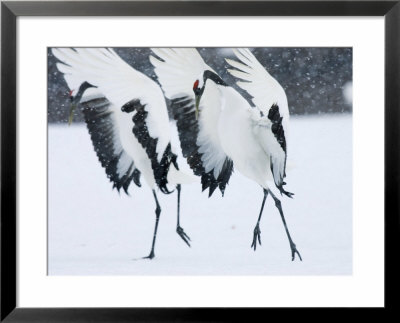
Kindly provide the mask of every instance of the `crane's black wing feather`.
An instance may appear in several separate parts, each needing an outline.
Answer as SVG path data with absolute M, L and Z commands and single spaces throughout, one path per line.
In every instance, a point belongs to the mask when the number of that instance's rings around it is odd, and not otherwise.
M 110 109 L 111 103 L 104 97 L 99 97 L 80 103 L 86 124 L 98 159 L 105 170 L 108 178 L 113 182 L 113 187 L 120 191 L 121 187 L 128 194 L 129 185 L 133 181 L 137 186 L 141 187 L 140 178 L 141 173 L 135 166 L 133 161 L 124 150 L 119 139 L 118 131 L 113 117 L 113 113 Z
M 286 175 L 287 147 L 285 134 L 282 122 L 283 118 L 279 111 L 279 107 L 277 104 L 273 104 L 269 110 L 267 118 L 272 122 L 271 131 L 273 134 L 282 151 L 282 154 L 278 156 L 270 156 L 271 171 L 273 175 L 275 184 L 279 190 L 281 194 L 284 194 L 291 198 L 294 194 L 286 191 L 283 187 L 285 184 L 284 179 Z
M 214 171 L 212 170 L 206 173 L 202 160 L 202 155 L 199 151 L 200 148 L 197 143 L 197 139 L 199 134 L 199 126 L 195 114 L 194 100 L 187 96 L 172 99 L 170 105 L 173 117 L 176 121 L 183 156 L 186 158 L 188 163 L 196 176 L 201 176 L 202 187 L 203 191 L 209 188 L 209 195 L 210 197 L 218 186 L 223 195 L 228 182 L 233 171 L 233 163 L 231 159 L 227 157 L 224 162 L 221 170 L 217 178 L 214 175 Z
M 176 162 L 177 156 L 171 152 L 171 144 L 169 143 L 163 153 L 163 155 L 160 161 L 158 161 L 158 154 L 156 150 L 158 141 L 158 138 L 151 137 L 148 129 L 147 122 L 148 111 L 145 109 L 145 105 L 141 104 L 140 100 L 134 99 L 123 105 L 120 109 L 124 112 L 129 113 L 135 112 L 132 117 L 133 125 L 132 131 L 138 141 L 145 150 L 147 155 L 151 162 L 154 176 L 157 185 L 163 193 L 167 194 L 171 193 L 167 187 L 168 182 L 167 178 L 171 162 L 174 163 L 175 167 L 178 168 Z

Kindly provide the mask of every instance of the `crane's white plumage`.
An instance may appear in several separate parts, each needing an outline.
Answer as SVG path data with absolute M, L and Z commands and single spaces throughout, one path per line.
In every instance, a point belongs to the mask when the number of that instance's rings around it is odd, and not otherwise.
M 242 80 L 237 82 L 237 85 L 248 92 L 252 97 L 252 102 L 265 113 L 267 113 L 269 108 L 274 104 L 280 105 L 280 111 L 285 120 L 289 115 L 287 99 L 285 92 L 281 85 L 268 72 L 248 49 L 241 48 L 233 50 L 240 63 L 231 59 L 225 59 L 234 69 L 227 70 L 234 76 Z
M 195 174 L 202 176 L 203 190 L 210 187 L 210 196 L 217 186 L 223 191 L 232 171 L 232 164 L 222 149 L 217 129 L 221 103 L 218 89 L 211 85 L 205 89 L 200 107 L 201 113 L 198 120 L 195 119 L 194 110 L 194 101 L 193 84 L 197 79 L 202 84 L 204 70 L 214 71 L 204 61 L 196 49 L 192 48 L 152 48 L 152 50 L 160 59 L 150 56 L 150 60 L 154 67 L 157 76 L 166 97 L 172 101 L 171 107 L 180 133 L 181 145 L 183 152 Z M 190 136 L 195 136 L 190 143 Z M 193 129 L 198 126 L 197 132 Z
M 153 52 L 165 62 L 163 62 L 153 56 L 150 55 L 150 62 L 152 63 L 165 95 L 169 99 L 173 99 L 184 95 L 193 95 L 193 82 L 200 77 L 205 69 L 211 69 L 204 61 L 195 48 L 152 48 Z
M 67 82 L 70 89 L 77 89 L 82 82 L 86 81 L 97 87 L 98 91 L 106 97 L 114 106 L 114 110 L 118 119 L 123 123 L 127 116 L 118 109 L 128 102 L 133 99 L 138 99 L 148 112 L 147 121 L 148 129 L 149 133 L 152 138 L 158 138 L 157 147 L 156 149 L 159 162 L 169 141 L 169 121 L 164 97 L 161 90 L 157 84 L 147 76 L 131 67 L 117 55 L 113 49 L 97 48 L 78 48 L 75 50 L 68 48 L 59 48 L 53 50 L 54 55 L 66 64 L 57 63 L 59 70 L 64 73 Z M 88 95 L 92 93 L 88 91 Z
M 287 99 L 285 92 L 281 85 L 273 78 L 248 49 L 234 49 L 234 53 L 240 62 L 229 59 L 225 60 L 236 69 L 228 70 L 232 75 L 244 81 L 237 81 L 238 86 L 247 91 L 252 97 L 252 101 L 255 106 L 252 111 L 251 116 L 253 127 L 254 138 L 262 148 L 267 156 L 270 160 L 273 176 L 275 183 L 278 187 L 282 187 L 285 174 L 287 150 L 288 128 L 289 115 Z

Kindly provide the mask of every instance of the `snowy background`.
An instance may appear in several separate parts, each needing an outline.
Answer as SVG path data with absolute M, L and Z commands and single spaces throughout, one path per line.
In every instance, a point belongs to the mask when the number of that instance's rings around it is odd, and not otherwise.
M 232 176 L 223 199 L 217 190 L 210 199 L 198 183 L 182 187 L 181 203 L 181 225 L 192 240 L 190 249 L 176 233 L 176 193 L 168 195 L 158 194 L 162 209 L 156 246 L 156 258 L 151 261 L 138 259 L 149 254 L 155 219 L 153 198 L 150 188 L 130 186 L 130 196 L 114 191 L 97 159 L 84 123 L 76 122 L 69 127 L 66 122 L 69 108 L 66 86 L 60 74 L 54 71 L 54 58 L 49 53 L 48 201 L 48 270 L 50 275 L 323 275 L 350 275 L 352 271 L 352 178 L 351 49 L 340 48 L 332 49 L 321 48 L 293 49 L 269 49 L 256 49 L 255 54 L 260 60 L 281 83 L 286 90 L 292 115 L 288 151 L 287 190 L 295 193 L 294 199 L 281 197 L 284 213 L 293 239 L 304 260 L 291 261 L 289 244 L 278 212 L 271 198 L 267 200 L 260 226 L 262 244 L 255 252 L 250 247 L 263 195 L 262 189 L 236 172 Z M 146 49 L 125 49 L 117 52 L 127 60 L 135 60 L 135 67 L 151 76 L 152 72 L 144 55 Z M 229 56 L 229 49 L 204 49 L 200 52 L 211 66 L 220 55 Z M 292 72 L 274 74 L 272 70 L 275 65 Z M 311 53 L 312 64 L 308 63 L 301 53 Z M 298 60 L 305 63 L 299 66 Z
M 352 79 L 352 48 L 331 48 L 320 47 L 316 48 L 257 48 L 251 49 L 256 57 L 279 82 L 286 91 L 291 115 L 304 114 L 339 113 L 352 111 L 352 100 L 348 93 L 351 89 Z M 48 67 L 49 122 L 65 122 L 68 118 L 68 108 L 70 103 L 68 95 L 68 88 L 56 66 L 56 60 L 49 48 L 48 53 L 49 69 Z M 230 48 L 199 48 L 200 53 L 205 60 L 226 82 L 230 84 L 243 95 L 247 98 L 247 93 L 235 85 L 237 80 L 226 71 L 232 67 L 225 62 L 226 57 L 235 58 Z M 151 52 L 149 48 L 115 48 L 116 52 L 133 67 L 143 72 L 156 81 L 158 81 L 148 58 Z M 82 115 L 79 111 L 74 119 L 76 121 L 83 120 Z

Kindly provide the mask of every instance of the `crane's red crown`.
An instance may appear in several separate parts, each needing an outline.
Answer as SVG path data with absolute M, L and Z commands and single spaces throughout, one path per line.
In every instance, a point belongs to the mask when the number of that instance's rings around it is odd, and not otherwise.
M 199 85 L 199 80 L 197 80 L 194 82 L 193 89 L 193 90 L 197 89 Z

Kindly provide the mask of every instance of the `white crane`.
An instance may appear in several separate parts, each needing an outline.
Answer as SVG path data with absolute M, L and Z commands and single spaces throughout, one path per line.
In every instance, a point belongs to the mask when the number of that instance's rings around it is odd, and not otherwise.
M 51 51 L 61 62 L 57 63 L 58 70 L 63 73 L 69 88 L 71 97 L 71 108 L 69 122 L 71 122 L 74 109 L 79 103 L 82 109 L 89 133 L 98 158 L 108 177 L 118 191 L 122 188 L 128 195 L 128 188 L 132 180 L 137 186 L 141 186 L 140 178 L 141 173 L 146 183 L 152 190 L 156 205 L 156 218 L 154 232 L 150 254 L 145 258 L 152 259 L 155 255 L 154 250 L 161 209 L 157 198 L 156 187 L 166 194 L 171 193 L 168 189 L 167 184 L 176 186 L 177 192 L 177 226 L 176 230 L 179 235 L 188 246 L 190 239 L 179 224 L 181 184 L 191 183 L 193 179 L 191 175 L 186 174 L 179 170 L 176 155 L 171 144 L 169 119 L 165 99 L 159 86 L 147 76 L 133 68 L 120 58 L 113 49 L 99 48 L 55 48 Z
M 166 97 L 172 101 L 171 105 L 177 124 L 184 156 L 187 158 L 195 174 L 203 177 L 211 176 L 217 182 L 210 187 L 210 196 L 217 183 L 223 193 L 231 173 L 233 164 L 239 172 L 263 187 L 264 195 L 258 219 L 253 234 L 252 246 L 256 251 L 257 241 L 261 246 L 260 220 L 268 193 L 273 199 L 282 219 L 291 249 L 292 261 L 296 254 L 302 259 L 290 235 L 284 216 L 280 200 L 276 197 L 268 186 L 267 182 L 273 180 L 280 193 L 292 198 L 293 194 L 284 190 L 287 149 L 286 140 L 289 116 L 287 99 L 284 90 L 276 80 L 269 74 L 248 49 L 238 49 L 233 51 L 240 62 L 228 59 L 228 63 L 236 69 L 228 71 L 242 81 L 237 84 L 251 95 L 254 107 L 235 90 L 223 81 L 216 72 L 205 63 L 196 49 L 192 48 L 151 49 L 160 59 L 151 56 L 150 60 L 155 67 L 155 71 Z M 195 163 L 190 162 L 194 157 Z

